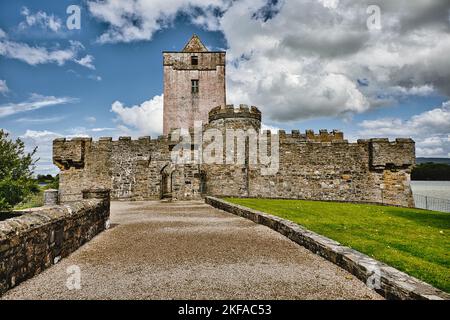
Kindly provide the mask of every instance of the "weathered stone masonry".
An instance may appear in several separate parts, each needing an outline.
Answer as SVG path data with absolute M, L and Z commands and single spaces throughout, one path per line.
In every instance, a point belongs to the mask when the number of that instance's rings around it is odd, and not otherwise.
M 69 203 L 59 206 L 52 206 L 33 209 L 18 217 L 0 222 L 0 295 L 21 282 L 30 278 L 56 263 L 62 258 L 67 256 L 109 226 L 109 193 L 106 189 L 99 191 L 84 191 L 84 200 Z
M 182 52 L 169 52 L 167 51 L 163 53 L 164 76 L 164 103 L 163 132 L 166 136 L 171 129 L 182 128 L 187 129 L 194 126 L 194 121 L 200 120 L 206 123 L 208 119 L 208 112 L 214 106 L 226 104 L 225 95 L 225 52 L 209 52 L 197 36 L 193 36 L 185 47 Z M 197 81 L 198 88 L 198 92 L 192 92 L 192 81 Z M 196 63 L 193 63 L 192 59 L 196 59 Z
M 260 166 L 249 166 L 245 164 L 194 164 L 176 165 L 171 163 L 170 150 L 174 143 L 170 141 L 170 135 L 152 139 L 147 136 L 134 141 L 127 137 L 121 137 L 117 142 L 109 138 L 101 138 L 98 142 L 88 138 L 81 138 L 69 140 L 59 139 L 54 140 L 54 161 L 60 168 L 60 196 L 62 201 L 81 199 L 81 190 L 89 188 L 110 188 L 112 199 L 130 200 L 158 199 L 167 194 L 176 199 L 197 199 L 204 195 L 227 196 L 237 196 L 373 202 L 409 206 L 413 205 L 409 177 L 411 168 L 415 161 L 414 150 L 414 142 L 410 139 L 398 139 L 393 142 L 383 139 L 358 140 L 357 144 L 343 140 L 343 133 L 335 131 L 331 133 L 322 130 L 319 135 L 308 130 L 304 135 L 297 131 L 290 133 L 278 132 L 280 144 L 280 165 L 278 173 L 266 176 L 262 175 Z M 228 106 L 211 110 L 209 120 L 204 129 L 216 128 L 222 132 L 225 139 L 227 129 L 260 129 L 260 111 L 256 108 Z
M 318 134 L 308 129 L 304 134 L 297 130 L 287 133 L 283 131 L 276 133 L 279 137 L 280 163 L 278 172 L 273 175 L 261 175 L 262 165 L 250 165 L 248 152 L 250 148 L 259 146 L 247 139 L 244 150 L 234 152 L 245 152 L 246 162 L 237 164 L 171 163 L 171 150 L 178 141 L 172 141 L 171 128 L 189 128 L 192 135 L 194 122 L 198 120 L 204 122 L 201 130 L 218 129 L 225 140 L 227 129 L 260 131 L 262 114 L 257 108 L 244 105 L 235 108 L 225 104 L 225 52 L 209 52 L 197 37 L 193 36 L 182 52 L 164 52 L 164 135 L 155 139 L 144 137 L 134 140 L 129 137 L 120 137 L 116 142 L 109 138 L 101 138 L 97 142 L 89 138 L 65 139 L 56 139 L 53 144 L 53 161 L 60 169 L 60 199 L 66 201 L 80 199 L 82 189 L 99 187 L 111 189 L 111 198 L 117 200 L 141 200 L 168 197 L 176 199 L 197 199 L 206 195 L 310 199 L 384 203 L 405 206 L 413 206 L 410 184 L 410 171 L 415 162 L 415 142 L 410 139 L 398 139 L 391 141 L 384 139 L 359 140 L 355 143 L 348 143 L 342 132 L 335 130 L 331 132 L 322 129 Z M 194 141 L 190 149 L 197 150 L 200 146 Z M 204 141 L 202 147 L 208 146 L 208 142 Z

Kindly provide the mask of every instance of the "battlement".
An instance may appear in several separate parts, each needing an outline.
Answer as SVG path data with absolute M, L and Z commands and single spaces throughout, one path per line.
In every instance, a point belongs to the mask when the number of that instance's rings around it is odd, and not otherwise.
M 168 137 L 164 136 L 160 136 L 154 140 L 150 136 L 140 137 L 137 139 L 133 139 L 128 136 L 122 136 L 115 140 L 111 137 L 101 137 L 97 140 L 94 140 L 90 137 L 77 137 L 69 139 L 63 138 L 58 138 L 53 141 L 53 162 L 62 170 L 67 170 L 70 168 L 82 169 L 85 167 L 86 157 L 92 149 L 99 151 L 110 150 L 113 145 L 127 147 L 142 147 L 144 151 L 147 149 L 162 148 L 163 145 L 167 145 Z
M 317 134 L 312 130 L 306 130 L 305 134 L 306 136 L 306 140 L 310 141 L 319 142 L 324 142 L 343 141 L 344 139 L 344 133 L 338 130 L 334 130 L 331 132 L 326 131 L 328 130 L 323 129 L 319 131 L 319 134 Z
M 134 139 L 130 136 L 119 136 L 117 140 L 115 140 L 111 137 L 99 137 L 98 140 L 95 140 L 91 137 L 76 137 L 68 139 L 69 138 L 60 138 L 54 139 L 53 143 L 54 145 L 65 144 L 67 145 L 75 143 L 86 142 L 94 143 L 101 142 L 111 142 L 115 143 L 124 142 L 159 142 L 167 140 L 167 136 L 161 135 L 156 138 L 152 138 L 151 136 L 144 136 Z
M 369 143 L 369 147 L 370 165 L 373 170 L 381 170 L 387 168 L 404 168 L 409 167 L 415 164 L 415 140 L 398 138 L 394 141 L 390 141 L 386 138 L 378 139 L 371 139 L 367 142 L 367 140 L 358 140 L 358 143 L 365 143 Z
M 242 104 L 238 106 L 240 107 L 235 108 L 234 105 L 218 106 L 209 111 L 209 122 L 211 122 L 219 119 L 234 118 L 244 118 L 255 119 L 261 122 L 261 112 L 257 107 L 253 106 L 249 107 L 248 105 Z
M 291 133 L 288 133 L 284 130 L 279 130 L 278 133 L 281 139 L 294 139 L 303 141 L 320 143 L 337 142 L 347 142 L 347 140 L 344 140 L 344 135 L 341 131 L 337 130 L 333 130 L 332 132 L 328 132 L 327 130 L 323 129 L 317 134 L 312 130 L 306 130 L 305 133 L 301 133 L 300 130 L 292 130 Z
M 61 169 L 67 169 L 71 167 L 80 168 L 84 168 L 85 152 L 85 146 L 86 142 L 91 142 L 93 138 L 74 138 L 68 141 L 64 138 L 58 138 L 53 141 L 53 162 Z

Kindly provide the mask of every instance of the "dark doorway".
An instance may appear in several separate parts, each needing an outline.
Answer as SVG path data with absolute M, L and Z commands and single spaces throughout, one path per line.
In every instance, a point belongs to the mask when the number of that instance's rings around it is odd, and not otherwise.
M 168 198 L 172 198 L 172 174 L 171 169 L 169 164 L 168 163 L 161 171 L 161 198 L 163 199 Z

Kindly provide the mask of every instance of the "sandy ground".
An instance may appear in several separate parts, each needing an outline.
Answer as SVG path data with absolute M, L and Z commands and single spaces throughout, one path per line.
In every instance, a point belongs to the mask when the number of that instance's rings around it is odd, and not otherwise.
M 155 201 L 151 202 L 113 202 L 111 215 L 112 227 L 57 264 L 6 293 L 2 299 L 382 299 L 379 295 L 369 289 L 352 275 L 268 228 L 211 207 L 199 201 L 169 203 Z M 76 265 L 81 272 L 81 290 L 69 290 L 66 285 L 68 267 Z

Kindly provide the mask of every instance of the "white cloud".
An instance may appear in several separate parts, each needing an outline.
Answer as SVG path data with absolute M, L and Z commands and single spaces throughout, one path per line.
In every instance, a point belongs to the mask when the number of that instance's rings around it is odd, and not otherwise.
M 31 65 L 34 65 L 50 63 L 54 63 L 61 65 L 68 61 L 74 60 L 76 56 L 76 52 L 72 46 L 66 49 L 62 49 L 48 50 L 47 48 L 36 46 L 30 46 L 26 43 L 22 43 L 6 40 L 2 40 L 0 43 L 0 55 L 10 58 L 21 60 Z
M 137 129 L 141 135 L 150 135 L 157 136 L 162 134 L 163 114 L 163 95 L 157 95 L 151 99 L 143 102 L 142 104 L 129 107 L 125 107 L 121 102 L 117 101 L 112 104 L 111 111 L 116 114 L 121 122 L 126 126 L 130 126 Z M 125 127 L 121 126 L 121 131 L 130 131 Z
M 276 15 L 266 21 L 252 19 L 255 9 L 266 2 L 244 1 L 234 3 L 221 19 L 221 26 L 230 47 L 226 54 L 233 63 L 228 68 L 228 85 L 230 102 L 241 102 L 258 105 L 271 120 L 283 121 L 339 115 L 346 117 L 393 101 L 406 95 L 430 95 L 435 90 L 449 94 L 450 67 L 444 53 L 450 49 L 449 27 L 439 17 L 439 9 L 445 1 L 430 2 L 419 7 L 430 15 L 435 15 L 437 20 L 431 20 L 418 31 L 412 26 L 404 31 L 399 26 L 407 22 L 402 17 L 411 15 L 411 19 L 424 19 L 417 7 L 419 1 L 403 2 L 399 6 L 383 1 L 383 33 L 371 33 L 366 26 L 366 10 L 368 1 L 285 1 Z M 358 79 L 366 79 L 366 85 L 358 85 Z M 397 21 L 397 25 L 390 25 L 391 20 Z M 419 69 L 419 75 L 414 74 Z
M 266 131 L 268 130 L 272 132 L 270 133 L 275 133 L 279 131 L 280 129 L 281 131 L 281 128 L 274 126 L 269 125 L 264 123 L 262 123 L 261 125 L 261 129 L 262 131 Z
M 192 22 L 207 29 L 222 31 L 228 44 L 227 55 L 228 59 L 227 84 L 229 102 L 253 104 L 259 106 L 271 123 L 327 116 L 341 116 L 347 118 L 356 113 L 362 113 L 372 108 L 389 105 L 406 96 L 425 96 L 438 93 L 450 96 L 450 61 L 447 57 L 450 47 L 450 26 L 448 22 L 449 0 L 424 1 L 420 0 L 380 0 L 376 3 L 382 8 L 382 32 L 371 32 L 367 27 L 367 6 L 374 3 L 369 0 L 354 1 L 346 0 L 294 1 L 243 0 L 239 1 L 217 0 L 196 0 L 188 3 L 182 0 L 138 0 L 131 2 L 105 1 L 88 1 L 88 6 L 92 15 L 109 26 L 107 31 L 99 37 L 99 42 L 126 42 L 151 39 L 154 33 L 170 24 L 179 12 L 187 14 Z
M 385 136 L 393 138 L 398 137 L 411 137 L 416 140 L 417 150 L 417 156 L 440 156 L 447 157 L 450 152 L 450 142 L 448 138 L 450 133 L 450 101 L 441 104 L 443 106 L 413 116 L 406 120 L 395 118 L 389 118 L 373 120 L 367 120 L 363 121 L 359 124 L 362 129 L 357 133 L 364 137 L 383 137 Z
M 100 21 L 105 22 L 109 25 L 107 31 L 98 38 L 98 42 L 103 43 L 128 42 L 144 40 L 150 40 L 155 32 L 169 25 L 173 22 L 178 12 L 182 11 L 189 14 L 194 14 L 199 19 L 198 22 L 210 26 L 217 25 L 217 17 L 211 13 L 215 9 L 225 9 L 231 0 L 192 0 L 188 2 L 184 0 L 151 0 L 121 1 L 107 0 L 105 1 L 88 1 L 88 7 L 91 14 Z M 207 19 L 202 19 L 202 14 L 195 14 L 192 8 L 200 8 L 203 13 L 207 15 Z
M 86 78 L 96 81 L 102 81 L 102 77 L 97 75 L 90 75 Z
M 97 132 L 113 131 L 117 130 L 116 129 L 116 128 L 103 127 L 105 128 L 94 128 L 90 129 L 90 131 L 98 133 Z
M 95 70 L 95 66 L 93 64 L 94 57 L 91 55 L 87 55 L 82 58 L 77 60 L 78 59 L 73 60 L 77 63 L 82 66 L 86 67 L 90 69 Z
M 91 69 L 95 69 L 93 63 L 94 57 L 90 55 L 85 55 L 83 58 L 77 59 L 80 50 L 84 50 L 84 46 L 80 42 L 69 40 L 69 47 L 62 49 L 50 49 L 40 46 L 31 46 L 25 43 L 12 41 L 8 39 L 5 33 L 0 29 L 3 34 L 0 38 L 0 55 L 10 58 L 17 59 L 32 65 L 55 63 L 61 66 L 70 61 Z
M 61 135 L 57 133 L 46 130 L 43 131 L 27 130 L 23 136 L 20 137 L 22 138 L 39 140 L 37 139 L 43 139 L 52 140 L 56 138 L 61 137 Z
M 6 80 L 0 80 L 0 94 L 4 95 L 10 91 L 6 83 Z
M 17 103 L 9 103 L 0 105 L 0 118 L 6 117 L 12 115 L 19 113 L 35 110 L 51 106 L 60 105 L 77 102 L 79 99 L 69 97 L 65 97 L 45 96 L 34 93 L 30 95 L 30 98 L 23 102 Z
M 89 116 L 85 118 L 85 121 L 91 124 L 95 123 L 97 119 L 96 118 L 92 116 Z
M 336 9 L 339 4 L 339 0 L 318 0 L 324 7 L 332 9 Z
M 432 94 L 435 90 L 432 85 L 427 84 L 422 86 L 416 87 L 418 86 L 412 86 L 411 88 L 407 88 L 399 86 L 392 87 L 392 94 L 398 93 L 402 95 L 404 95 L 411 96 L 409 95 L 418 96 L 426 96 Z
M 36 168 L 36 174 L 49 174 L 47 173 L 55 174 L 59 171 L 57 167 L 53 165 L 52 155 L 53 155 L 53 139 L 64 137 L 69 139 L 77 137 L 89 137 L 93 136 L 96 137 L 96 134 L 101 133 L 106 131 L 110 131 L 122 133 L 123 132 L 115 128 L 99 128 L 87 129 L 83 127 L 76 127 L 65 130 L 64 134 L 48 130 L 26 130 L 26 132 L 20 136 L 21 139 L 25 144 L 27 152 L 32 151 L 36 146 L 37 148 L 36 158 L 39 158 Z
M 53 31 L 53 32 L 57 32 L 61 29 L 62 25 L 61 19 L 57 17 L 52 14 L 48 14 L 42 11 L 39 11 L 33 14 L 27 7 L 22 7 L 21 14 L 25 17 L 25 21 L 21 22 L 19 25 L 19 29 L 26 29 L 29 27 L 36 26 Z
M 56 117 L 38 118 L 20 118 L 16 120 L 16 122 L 25 123 L 35 124 L 50 123 L 58 122 L 66 118 L 65 116 L 54 116 Z
M 365 136 L 372 135 L 380 136 L 384 135 L 391 136 L 408 136 L 421 135 L 442 134 L 446 134 L 450 133 L 450 101 L 449 101 L 442 104 L 442 106 L 411 117 L 410 119 L 404 120 L 397 118 L 389 118 L 374 120 L 365 120 L 360 123 L 362 130 L 360 133 Z
M 36 146 L 37 148 L 36 157 L 40 158 L 39 159 L 36 168 L 36 174 L 45 174 L 49 173 L 54 174 L 58 173 L 57 167 L 53 165 L 52 158 L 52 143 L 54 139 L 62 137 L 62 135 L 58 133 L 46 130 L 40 131 L 31 130 L 27 130 L 20 138 L 24 141 L 26 148 L 27 152 L 32 151 Z

